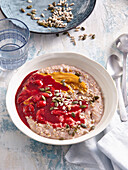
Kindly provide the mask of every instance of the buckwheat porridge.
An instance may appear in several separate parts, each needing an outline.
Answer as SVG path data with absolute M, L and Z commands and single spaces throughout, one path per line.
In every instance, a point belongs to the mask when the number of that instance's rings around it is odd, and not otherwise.
M 93 77 L 89 74 L 73 66 L 63 64 L 49 67 L 39 70 L 32 72 L 25 77 L 18 89 L 15 98 L 15 102 L 17 111 L 21 119 L 24 123 L 27 126 L 33 131 L 39 135 L 48 138 L 63 140 L 68 139 L 76 138 L 86 134 L 93 130 L 98 123 L 101 119 L 104 111 L 104 101 L 102 92 L 100 87 Z

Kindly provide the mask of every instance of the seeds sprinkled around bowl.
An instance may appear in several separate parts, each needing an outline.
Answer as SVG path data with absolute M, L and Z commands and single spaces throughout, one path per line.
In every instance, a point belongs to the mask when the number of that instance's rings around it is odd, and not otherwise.
M 55 1 L 50 4 L 47 5 L 49 6 L 45 9 L 41 9 L 43 10 L 51 13 L 51 16 L 45 19 L 41 19 L 46 17 L 44 13 L 39 14 L 39 16 L 36 16 L 38 12 L 38 10 L 37 9 L 33 9 L 29 12 L 27 11 L 26 15 L 29 16 L 33 20 L 37 20 L 37 24 L 46 28 L 49 30 L 51 30 L 53 28 L 63 28 L 67 27 L 68 23 L 71 22 L 74 17 L 72 12 L 74 4 L 76 3 L 70 3 L 66 1 L 68 0 L 59 0 L 59 1 L 57 4 Z M 95 39 L 95 34 L 90 34 L 88 35 L 84 33 L 85 34 L 79 35 L 76 36 L 78 36 L 78 40 L 81 41 L 85 41 L 89 36 L 91 40 Z M 71 35 L 68 31 L 67 31 L 63 33 L 63 35 L 67 35 L 70 39 L 70 41 L 75 47 L 77 43 L 77 41 L 76 37 Z M 84 26 L 76 26 L 78 27 L 74 28 L 74 32 L 76 32 L 76 34 L 81 31 L 84 32 L 86 30 Z M 28 5 L 26 8 L 29 10 L 34 7 L 32 5 Z M 23 13 L 25 13 L 25 10 L 22 8 L 19 10 Z M 27 0 L 28 3 L 32 3 L 32 0 Z M 57 33 L 56 36 L 59 37 L 59 33 Z
M 23 13 L 25 13 L 25 9 L 21 8 L 20 11 Z
M 32 5 L 30 5 L 26 7 L 28 8 L 26 9 L 31 9 L 32 7 Z

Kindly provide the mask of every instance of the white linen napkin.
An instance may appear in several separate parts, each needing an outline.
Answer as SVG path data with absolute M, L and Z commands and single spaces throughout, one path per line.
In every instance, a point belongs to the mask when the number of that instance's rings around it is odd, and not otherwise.
M 119 116 L 116 112 L 109 126 L 101 133 L 95 137 L 84 142 L 74 145 L 71 146 L 65 157 L 68 162 L 73 163 L 86 168 L 88 170 L 128 170 L 128 122 L 122 123 Z
M 124 170 L 128 170 L 128 122 L 124 122 L 122 123 L 111 131 L 106 134 L 98 143 L 98 148 L 110 159 L 115 163 L 121 168 Z

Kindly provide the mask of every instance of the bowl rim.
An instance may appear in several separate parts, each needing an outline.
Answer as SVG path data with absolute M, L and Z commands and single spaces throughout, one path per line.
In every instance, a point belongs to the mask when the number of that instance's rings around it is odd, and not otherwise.
M 104 130 L 110 122 L 117 108 L 117 91 L 115 85 L 115 84 L 112 78 L 109 74 L 104 67 L 95 61 L 91 59 L 84 56 L 83 54 L 70 52 L 57 52 L 55 53 L 48 53 L 37 57 L 27 62 L 22 66 L 21 66 L 11 79 L 9 83 L 6 95 L 6 106 L 9 114 L 13 122 L 18 129 L 23 133 L 33 139 L 39 142 L 46 143 L 44 144 L 61 145 L 69 145 L 79 143 L 89 139 L 95 136 Z M 102 128 L 98 128 L 97 130 L 90 131 L 88 134 L 80 136 L 80 137 L 72 139 L 64 140 L 62 140 L 52 139 L 40 136 L 27 127 L 22 121 L 19 116 L 16 110 L 16 108 L 12 108 L 14 107 L 10 104 L 10 95 L 12 88 L 13 83 L 14 85 L 14 81 L 18 74 L 18 73 L 22 73 L 22 71 L 27 65 L 35 62 L 40 59 L 41 61 L 46 60 L 49 55 L 53 60 L 55 58 L 54 55 L 57 56 L 58 54 L 58 56 L 62 55 L 62 54 L 66 56 L 67 55 L 75 55 L 81 57 L 85 60 L 96 65 L 98 67 L 102 69 L 105 73 L 111 82 L 111 85 L 113 85 L 113 89 L 115 100 L 113 101 L 115 105 L 115 106 L 112 107 L 111 115 L 109 115 L 105 121 L 105 122 L 102 126 Z M 24 73 L 24 78 L 28 73 L 25 75 Z M 13 98 L 15 95 L 16 94 L 13 94 Z M 16 90 L 17 92 L 17 89 Z

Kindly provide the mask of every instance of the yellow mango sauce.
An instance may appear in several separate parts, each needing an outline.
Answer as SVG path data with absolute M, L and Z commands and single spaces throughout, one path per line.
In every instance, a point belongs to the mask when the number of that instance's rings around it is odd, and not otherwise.
M 64 84 L 70 89 L 67 91 L 74 92 L 74 90 L 80 90 L 78 91 L 84 94 L 87 90 L 87 87 L 85 83 L 86 82 L 81 81 L 79 77 L 77 75 L 70 73 L 58 72 L 54 72 L 52 73 L 48 73 L 50 74 L 44 73 L 38 73 L 44 76 L 51 75 L 52 77 L 55 81 L 60 83 L 62 84 L 66 83 Z

